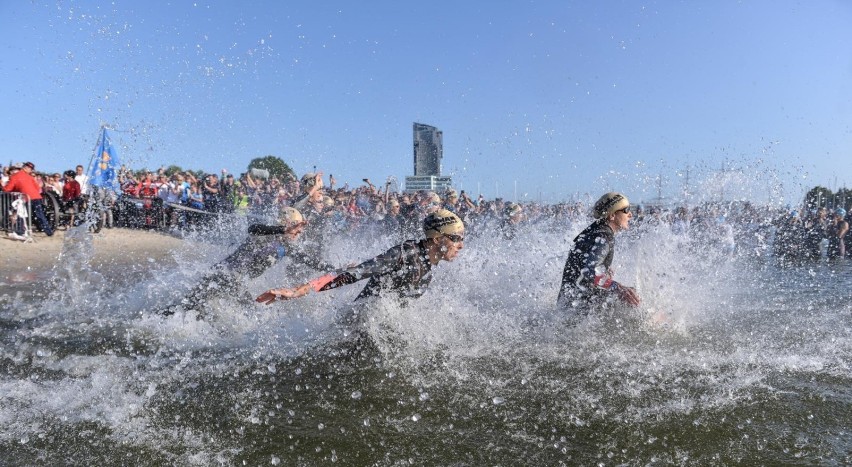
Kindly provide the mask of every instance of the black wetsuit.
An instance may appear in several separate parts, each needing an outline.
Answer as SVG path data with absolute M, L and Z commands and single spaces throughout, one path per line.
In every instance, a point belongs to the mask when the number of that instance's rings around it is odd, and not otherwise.
M 846 253 L 845 237 L 838 236 L 845 226 L 846 222 L 842 220 L 829 225 L 826 231 L 828 239 L 827 257 L 831 259 L 841 258 L 845 257 Z
M 255 278 L 260 276 L 280 259 L 285 256 L 298 263 L 304 264 L 318 270 L 331 270 L 332 266 L 305 252 L 279 237 L 286 232 L 282 226 L 252 225 L 248 228 L 249 238 L 245 241 L 231 254 L 213 267 L 214 271 L 204 277 L 201 282 L 190 290 L 179 303 L 170 306 L 160 313 L 166 315 L 173 314 L 178 306 L 186 310 L 196 310 L 212 297 L 226 293 L 230 295 L 238 294 L 246 278 Z
M 574 245 L 568 256 L 564 267 L 562 281 L 557 302 L 563 308 L 571 308 L 587 311 L 594 305 L 601 304 L 607 299 L 614 296 L 618 286 L 616 282 L 611 279 L 610 267 L 614 257 L 615 243 L 614 232 L 604 218 L 591 224 L 574 239 Z
M 429 260 L 425 240 L 416 241 L 410 240 L 393 247 L 384 253 L 374 258 L 342 271 L 320 290 L 325 291 L 368 278 L 370 279 L 355 301 L 366 297 L 382 295 L 386 292 L 391 292 L 402 300 L 421 296 L 432 279 L 432 265 Z

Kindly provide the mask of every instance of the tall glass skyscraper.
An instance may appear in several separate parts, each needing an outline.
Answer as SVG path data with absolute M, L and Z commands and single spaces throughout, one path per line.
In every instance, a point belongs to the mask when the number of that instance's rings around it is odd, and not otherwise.
M 414 176 L 441 176 L 441 162 L 443 153 L 442 132 L 435 127 L 415 122 L 413 128 Z
M 441 163 L 443 155 L 443 133 L 436 127 L 414 122 L 413 130 L 414 176 L 406 176 L 406 192 L 413 192 L 422 190 L 433 191 L 442 191 L 450 188 L 452 183 L 451 177 L 441 177 Z

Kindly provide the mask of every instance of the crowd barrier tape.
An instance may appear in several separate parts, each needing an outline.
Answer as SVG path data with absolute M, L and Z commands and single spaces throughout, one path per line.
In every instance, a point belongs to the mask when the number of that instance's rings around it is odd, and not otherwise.
M 0 192 L 0 230 L 7 232 L 15 231 L 12 222 L 12 213 L 17 210 L 12 205 L 19 197 L 24 200 L 26 204 L 27 216 L 25 220 L 26 228 L 26 232 L 31 234 L 32 230 L 32 212 L 30 198 L 26 195 L 19 192 Z

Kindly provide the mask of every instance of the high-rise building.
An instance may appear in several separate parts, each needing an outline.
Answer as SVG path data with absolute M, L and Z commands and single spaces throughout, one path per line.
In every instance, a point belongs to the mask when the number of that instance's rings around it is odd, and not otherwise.
M 451 177 L 441 176 L 441 162 L 443 155 L 443 134 L 437 127 L 414 122 L 413 130 L 414 175 L 406 177 L 406 192 L 413 192 L 422 190 L 435 191 L 443 191 L 451 187 L 452 182 Z
M 443 154 L 443 149 L 442 132 L 435 127 L 415 122 L 413 125 L 413 138 L 414 176 L 441 176 L 441 162 Z

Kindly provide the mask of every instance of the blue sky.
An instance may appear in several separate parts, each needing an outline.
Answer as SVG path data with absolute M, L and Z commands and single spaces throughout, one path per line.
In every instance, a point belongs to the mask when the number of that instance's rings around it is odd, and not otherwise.
M 193 169 L 243 171 L 251 159 L 273 153 L 301 174 L 315 167 L 351 184 L 412 174 L 412 122 L 431 124 L 444 131 L 444 173 L 453 175 L 458 187 L 490 197 L 557 200 L 598 196 L 604 190 L 618 189 L 637 201 L 658 195 L 679 196 L 686 186 L 694 198 L 719 196 L 781 202 L 797 201 L 805 187 L 852 185 L 852 3 L 836 1 L 592 2 L 541 1 L 451 2 L 216 2 L 198 1 L 32 2 L 0 0 L 0 100 L 4 105 L 0 127 L 0 161 L 33 160 L 41 170 L 60 171 L 89 161 L 101 123 L 114 126 L 121 157 L 134 169 L 174 164 Z

